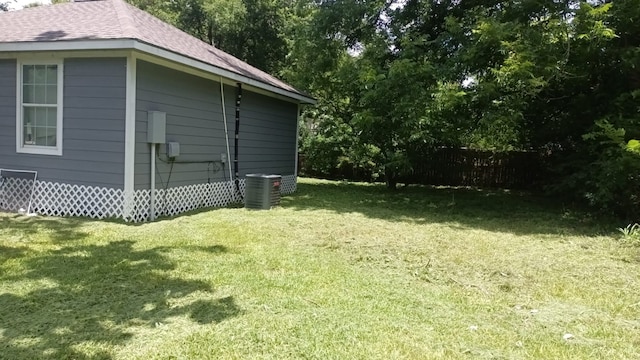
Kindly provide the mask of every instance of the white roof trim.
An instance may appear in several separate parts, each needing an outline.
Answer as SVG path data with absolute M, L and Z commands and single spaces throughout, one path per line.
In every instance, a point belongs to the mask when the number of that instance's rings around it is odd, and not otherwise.
M 316 100 L 298 93 L 280 88 L 206 63 L 189 57 L 132 39 L 103 39 L 101 40 L 82 40 L 78 41 L 72 40 L 65 41 L 65 40 L 45 42 L 20 42 L 0 43 L 0 52 L 56 51 L 85 50 L 133 49 L 178 63 L 232 80 L 290 98 L 297 100 L 303 103 L 315 104 Z
M 116 49 L 130 49 L 135 47 L 136 40 L 130 39 L 106 39 L 104 40 L 83 40 L 79 41 L 71 40 L 50 41 L 46 42 L 43 41 L 39 42 L 36 41 L 0 43 L 0 52 L 17 52 L 40 51 L 58 51 L 81 50 L 93 50 Z
M 148 44 L 136 41 L 134 48 L 137 50 L 198 69 L 221 76 L 228 79 L 236 81 L 262 89 L 307 103 L 315 104 L 316 100 L 312 98 L 268 84 L 262 82 L 203 62 Z

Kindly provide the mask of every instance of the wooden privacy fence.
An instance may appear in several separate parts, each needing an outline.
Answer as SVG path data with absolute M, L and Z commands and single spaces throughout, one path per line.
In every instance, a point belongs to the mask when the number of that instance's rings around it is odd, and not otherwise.
M 537 187 L 542 170 L 540 154 L 536 152 L 513 151 L 505 152 L 499 152 L 483 151 L 467 149 L 442 148 L 425 157 L 421 161 L 413 165 L 412 173 L 403 177 L 402 182 L 430 185 L 467 186 L 520 189 L 532 189 Z
M 514 189 L 535 189 L 539 188 L 543 175 L 542 157 L 538 152 L 528 151 L 518 151 L 498 152 L 474 150 L 463 148 L 440 148 L 413 161 L 411 171 L 398 179 L 398 183 L 453 186 L 467 186 Z M 356 181 L 374 181 L 372 169 L 362 169 L 347 165 L 333 169 L 326 173 L 320 173 L 313 171 L 308 159 L 303 154 L 299 154 L 299 169 L 302 175 L 333 179 L 344 179 Z M 385 177 L 381 176 L 377 181 L 383 181 Z

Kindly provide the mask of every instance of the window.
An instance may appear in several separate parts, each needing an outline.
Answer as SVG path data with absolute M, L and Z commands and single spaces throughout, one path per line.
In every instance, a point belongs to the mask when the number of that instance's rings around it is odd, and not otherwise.
M 17 90 L 18 92 L 17 107 L 17 152 L 52 155 L 62 155 L 62 112 L 63 66 L 61 61 L 55 62 L 18 62 Z

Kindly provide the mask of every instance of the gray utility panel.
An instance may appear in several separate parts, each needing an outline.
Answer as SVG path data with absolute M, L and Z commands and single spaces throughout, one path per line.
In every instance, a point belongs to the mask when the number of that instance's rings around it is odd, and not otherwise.
M 267 210 L 280 203 L 280 193 L 281 175 L 251 174 L 247 174 L 245 181 L 245 208 L 252 209 L 260 209 Z

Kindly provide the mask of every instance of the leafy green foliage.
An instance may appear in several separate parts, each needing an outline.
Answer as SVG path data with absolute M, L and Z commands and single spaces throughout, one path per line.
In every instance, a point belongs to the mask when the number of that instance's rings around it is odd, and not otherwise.
M 601 210 L 605 210 L 620 214 L 629 219 L 640 219 L 640 156 L 628 151 L 624 140 L 626 132 L 624 128 L 618 128 L 607 121 L 598 121 L 594 131 L 582 137 L 587 141 L 583 149 L 588 153 L 583 157 L 585 165 L 583 170 L 578 170 L 572 175 L 567 178 L 571 180 L 566 182 L 574 185 L 573 192 L 581 192 L 590 204 Z
M 640 141 L 633 139 L 631 140 L 629 140 L 626 146 L 626 149 L 631 152 L 636 154 L 640 155 Z
M 284 36 L 284 17 L 287 11 L 281 9 L 285 4 L 286 0 L 175 0 L 171 1 L 151 0 L 130 0 L 132 4 L 200 39 L 221 49 L 267 72 L 277 73 L 281 71 L 287 52 L 287 46 Z
M 623 228 L 619 228 L 618 230 L 622 235 L 622 241 L 629 244 L 638 246 L 640 243 L 640 224 L 636 223 L 634 224 L 630 224 Z
M 638 143 L 630 140 L 640 138 L 640 68 L 640 0 L 578 2 L 566 0 L 507 2 L 446 1 L 432 2 L 410 0 L 397 7 L 391 2 L 325 2 L 315 13 L 321 21 L 309 23 L 323 41 L 331 38 L 332 53 L 349 54 L 351 60 L 332 63 L 333 68 L 322 70 L 336 82 L 345 81 L 349 86 L 331 87 L 347 106 L 326 119 L 348 123 L 354 135 L 352 141 L 373 146 L 380 151 L 379 165 L 386 169 L 386 180 L 391 187 L 395 176 L 420 161 L 420 155 L 438 146 L 462 146 L 498 150 L 542 150 L 551 154 L 554 177 L 548 179 L 548 190 L 560 191 L 576 201 L 584 201 L 597 209 L 629 217 L 638 217 L 637 162 Z M 610 139 L 616 133 L 600 127 L 602 118 L 625 135 Z M 318 96 L 321 105 L 329 99 L 321 91 Z M 347 64 L 351 70 L 345 77 L 341 67 Z

